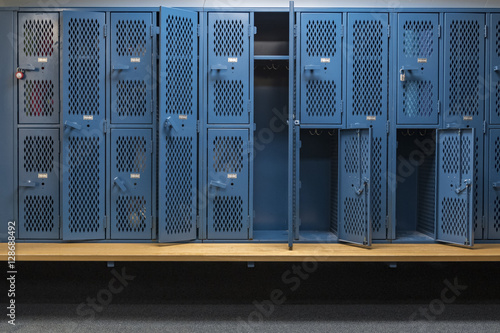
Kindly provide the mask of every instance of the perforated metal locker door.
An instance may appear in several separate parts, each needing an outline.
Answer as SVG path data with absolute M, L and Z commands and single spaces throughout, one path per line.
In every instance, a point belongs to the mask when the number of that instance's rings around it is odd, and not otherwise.
M 249 123 L 250 101 L 250 63 L 249 58 L 250 52 L 249 13 L 209 13 L 208 24 L 208 123 Z
M 152 180 L 151 176 L 152 168 L 151 160 L 152 152 L 151 129 L 111 129 L 111 136 L 111 234 L 111 239 L 151 239 L 152 235 L 151 231 L 152 209 Z
M 342 27 L 341 14 L 337 13 L 320 14 L 314 13 L 302 13 L 301 18 L 301 103 L 301 122 L 305 124 L 340 124 L 342 120 L 342 37 L 341 31 Z
M 437 167 L 438 171 L 437 202 L 437 222 L 436 239 L 440 241 L 468 246 L 473 246 L 474 242 L 474 222 L 473 218 L 474 212 L 473 198 L 474 174 L 474 129 L 454 129 L 452 130 L 438 130 L 438 150 Z
M 161 7 L 160 24 L 160 98 L 159 109 L 160 115 L 158 180 L 159 192 L 158 210 L 159 214 L 159 242 L 185 241 L 195 239 L 197 235 L 196 221 L 197 217 L 197 116 L 197 76 L 198 67 L 197 28 L 198 16 L 196 12 Z
M 111 123 L 151 123 L 152 119 L 152 54 L 152 37 L 151 30 L 152 18 L 150 13 L 111 13 Z
M 370 129 L 353 129 L 351 130 L 341 130 L 339 134 L 340 139 L 339 144 L 340 148 L 339 153 L 339 206 L 338 237 L 340 241 L 359 244 L 366 246 L 370 246 L 372 241 L 371 208 L 372 184 L 371 178 L 372 174 L 371 169 L 372 154 L 371 141 L 372 134 Z
M 399 124 L 438 124 L 439 77 L 439 42 L 438 38 L 439 32 L 438 14 L 410 13 L 412 14 L 398 14 L 398 71 L 393 79 L 398 81 L 398 99 L 397 120 Z
M 347 122 L 356 126 L 363 124 L 378 126 L 385 126 L 387 120 L 388 94 L 388 15 L 379 13 L 350 13 L 348 15 L 347 34 Z
M 490 124 L 500 124 L 500 14 L 491 14 L 491 21 L 490 25 L 491 29 L 490 46 L 490 68 L 488 68 L 491 77 L 490 82 L 490 91 L 489 95 L 490 101 Z
M 19 148 L 18 152 L 19 164 L 19 238 L 24 239 L 59 239 L 59 217 L 60 213 L 59 206 L 59 129 L 19 129 Z
M 59 14 L 55 13 L 19 13 L 18 20 L 18 64 L 19 68 L 25 72 L 24 79 L 18 80 L 19 86 L 18 100 L 19 104 L 19 123 L 58 123 L 60 115 L 59 94 Z
M 208 239 L 248 239 L 249 233 L 249 153 L 248 147 L 249 133 L 248 129 L 208 129 L 208 202 Z
M 452 124 L 456 127 L 464 127 L 469 126 L 481 129 L 484 118 L 484 87 L 485 67 L 484 63 L 485 51 L 485 14 L 457 13 L 445 13 L 444 34 L 444 92 L 445 98 L 443 107 L 445 123 Z
M 489 178 L 488 187 L 489 195 L 488 214 L 489 218 L 488 239 L 500 239 L 500 129 L 490 129 L 489 156 Z

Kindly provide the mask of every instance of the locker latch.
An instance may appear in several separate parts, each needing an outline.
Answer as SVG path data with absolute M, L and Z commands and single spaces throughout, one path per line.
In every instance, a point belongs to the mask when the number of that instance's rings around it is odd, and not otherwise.
M 34 187 L 38 186 L 38 183 L 36 182 L 34 182 L 30 180 L 28 180 L 28 181 L 20 183 L 19 187 Z
M 304 69 L 305 71 L 309 71 L 320 70 L 321 68 L 321 66 L 317 65 L 305 65 Z
M 177 129 L 174 122 L 173 122 L 171 118 L 173 118 L 169 116 L 165 121 L 164 126 L 164 127 L 166 130 L 175 129 L 173 130 L 177 131 Z
M 223 70 L 227 70 L 229 66 L 225 65 L 217 64 L 219 65 L 213 65 L 211 66 L 211 70 L 215 70 L 218 71 Z
M 221 188 L 224 189 L 226 188 L 226 184 L 220 181 L 216 181 L 212 180 L 209 185 L 215 187 Z
M 471 184 L 471 180 L 470 179 L 466 179 L 465 181 L 464 179 L 464 183 L 465 185 L 463 187 L 459 187 L 455 189 L 455 192 L 458 194 L 462 193 L 465 190 L 469 188 Z
M 400 81 L 402 82 L 406 81 L 406 72 L 408 72 L 420 70 L 420 68 L 414 67 L 403 66 L 400 70 Z
M 125 192 L 127 190 L 125 184 L 119 177 L 115 177 L 113 180 L 114 184 L 115 184 L 119 187 L 122 192 Z
M 83 129 L 81 128 L 83 127 L 79 124 L 75 122 L 65 121 L 64 123 L 64 127 L 67 128 L 79 130 Z
M 127 70 L 131 67 L 127 65 L 121 65 L 115 64 L 117 65 L 113 65 L 112 68 L 113 71 L 118 70 Z
M 362 181 L 362 185 L 358 188 L 354 186 L 354 190 L 357 195 L 361 195 L 364 191 L 368 184 L 369 180 L 366 178 L 365 177 Z
M 493 189 L 500 189 L 500 182 L 494 182 L 492 185 Z
M 500 71 L 500 66 L 494 66 L 493 69 L 493 71 L 497 72 Z

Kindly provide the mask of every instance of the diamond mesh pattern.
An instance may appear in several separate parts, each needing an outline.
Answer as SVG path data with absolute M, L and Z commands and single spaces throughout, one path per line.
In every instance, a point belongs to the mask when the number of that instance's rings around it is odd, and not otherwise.
M 469 137 L 462 137 L 461 148 L 461 160 L 462 158 L 461 162 L 462 174 L 467 175 L 470 171 L 472 167 L 473 167 L 470 154 L 471 154 L 471 145 L 472 143 Z
M 382 115 L 383 109 L 383 93 L 384 89 L 383 74 L 384 63 L 383 36 L 383 26 L 381 22 L 377 20 L 355 20 L 353 27 L 353 39 L 352 52 L 353 62 L 352 67 L 353 75 L 352 82 L 353 86 L 352 93 L 352 114 L 358 116 L 377 116 Z
M 146 199 L 142 196 L 119 196 L 116 201 L 116 225 L 118 232 L 131 233 L 137 233 L 144 232 L 146 228 L 147 213 L 146 208 Z
M 362 197 L 353 198 L 349 197 L 344 200 L 343 206 L 344 214 L 344 220 L 343 227 L 346 234 L 362 236 L 365 232 L 366 226 L 366 212 L 365 202 Z
M 24 154 L 23 155 L 23 164 L 25 172 L 32 173 L 48 173 L 52 172 L 54 165 L 54 156 L 55 152 L 54 147 L 54 141 L 52 137 L 48 136 L 28 136 L 24 138 L 23 145 Z
M 480 80 L 481 76 L 480 69 L 480 38 L 485 38 L 481 36 L 479 22 L 475 21 L 459 20 L 453 20 L 450 25 L 450 52 L 449 67 L 448 71 L 449 75 L 449 116 L 478 116 L 480 103 Z
M 500 81 L 497 81 L 495 88 L 495 98 L 496 96 L 495 103 L 495 108 L 496 116 L 500 118 Z
M 243 212 L 243 199 L 239 196 L 217 196 L 214 198 L 213 211 L 213 227 L 215 232 L 234 233 L 242 231 L 244 219 Z
M 337 26 L 335 22 L 331 20 L 310 20 L 306 26 L 306 52 L 309 57 L 332 57 L 336 54 L 337 30 Z
M 359 155 L 358 150 L 359 150 L 357 137 L 351 136 L 346 142 L 344 148 L 344 153 L 345 157 L 344 166 L 346 173 L 357 173 L 359 170 Z
M 244 23 L 240 20 L 216 20 L 214 23 L 214 43 L 213 50 L 216 56 L 231 57 L 239 57 L 243 55 L 244 49 Z
M 403 52 L 405 56 L 413 58 L 416 57 L 427 58 L 432 55 L 434 50 L 433 39 L 433 30 L 434 28 L 432 22 L 428 21 L 406 21 L 403 27 Z
M 474 166 L 474 177 L 473 200 L 473 210 L 474 228 L 476 231 L 479 224 L 482 219 L 482 211 L 480 211 L 479 197 L 480 187 L 480 181 L 479 183 L 480 175 L 480 170 L 482 167 L 482 161 L 480 161 L 479 156 L 480 149 L 479 146 L 479 137 L 480 136 L 476 135 L 475 140 L 475 147 L 474 162 L 473 160 Z
M 54 85 L 51 80 L 27 80 L 23 83 L 24 87 L 24 112 L 26 116 L 33 117 L 51 117 L 54 111 L 54 103 L 57 103 L 54 99 Z
M 101 91 L 99 90 L 100 72 L 104 68 L 100 68 L 100 50 L 99 46 L 101 35 L 101 27 L 97 19 L 79 19 L 71 18 L 68 24 L 69 43 L 68 48 L 69 65 L 67 69 L 69 77 L 68 113 L 72 115 L 99 115 L 100 111 L 100 107 L 99 103 Z
M 434 113 L 433 98 L 433 85 L 431 81 L 405 81 L 403 84 L 403 114 L 409 118 L 426 117 L 430 117 Z
M 335 115 L 337 111 L 336 106 L 336 85 L 334 81 L 330 80 L 323 80 L 321 81 L 308 81 L 306 88 L 306 112 L 309 116 L 326 117 L 331 117 Z
M 116 86 L 117 108 L 117 112 L 120 117 L 134 116 L 136 117 L 145 116 L 147 109 L 147 86 L 145 81 L 141 80 L 120 80 Z
M 214 82 L 214 113 L 218 116 L 241 116 L 245 110 L 244 109 L 245 104 L 244 101 L 244 83 L 240 80 L 219 80 Z
M 138 57 L 146 55 L 147 51 L 146 45 L 147 31 L 147 26 L 144 20 L 119 20 L 116 25 L 116 35 L 117 39 L 116 46 L 116 51 L 119 56 L 125 56 Z
M 54 200 L 52 196 L 40 195 L 29 195 L 24 198 L 24 223 L 23 228 L 28 232 L 51 232 L 55 226 L 54 223 Z
M 23 25 L 23 52 L 28 57 L 45 57 L 52 56 L 54 49 L 54 23 L 50 20 L 27 20 Z
M 193 212 L 193 197 L 195 188 L 192 177 L 193 173 L 193 160 L 195 157 L 192 137 L 167 137 L 165 148 L 166 165 L 164 166 L 165 188 L 165 216 L 165 228 L 167 234 L 175 234 L 188 233 L 192 230 Z
M 494 205 L 493 214 L 494 212 L 493 219 L 494 223 L 493 226 L 495 230 L 496 233 L 500 232 L 500 196 L 497 196 L 495 200 L 494 201 Z
M 460 166 L 460 161 L 457 156 L 460 156 L 460 139 L 456 136 L 446 136 L 443 141 L 442 145 L 443 163 L 443 169 L 444 173 L 451 174 L 458 174 Z
M 496 53 L 499 58 L 500 56 L 500 22 L 497 22 L 495 29 L 495 35 Z
M 143 173 L 147 166 L 147 139 L 141 136 L 118 136 L 116 143 L 116 153 L 117 151 L 116 166 L 118 172 L 137 173 Z
M 444 235 L 461 236 L 466 237 L 467 233 L 467 201 L 463 199 L 453 198 L 443 198 L 442 203 L 442 223 L 440 227 Z
M 374 137 L 372 145 L 372 175 L 371 186 L 372 184 L 371 202 L 372 228 L 373 232 L 379 232 L 385 224 L 385 212 L 382 210 L 384 197 L 383 196 L 383 164 L 383 154 L 382 137 Z
M 495 169 L 497 173 L 500 173 L 500 136 L 498 136 L 495 141 L 494 145 L 495 149 L 495 154 L 494 161 L 495 161 L 494 165 L 494 169 Z
M 214 160 L 213 165 L 215 172 L 234 173 L 240 173 L 243 169 L 243 162 L 244 142 L 242 138 L 237 136 L 216 136 L 213 143 Z

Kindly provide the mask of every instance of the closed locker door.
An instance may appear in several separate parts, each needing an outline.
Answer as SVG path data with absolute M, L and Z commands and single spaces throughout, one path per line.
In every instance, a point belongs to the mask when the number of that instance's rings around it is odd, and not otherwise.
M 484 120 L 484 83 L 485 67 L 484 63 L 485 51 L 485 14 L 457 13 L 445 13 L 444 36 L 444 93 L 445 97 L 444 106 L 444 119 L 445 123 L 460 127 L 469 127 L 481 128 Z
M 59 133 L 59 129 L 19 129 L 19 148 L 18 152 L 19 164 L 19 237 L 23 239 L 59 239 Z
M 24 72 L 24 78 L 19 81 L 19 92 L 18 96 L 19 110 L 19 123 L 39 123 L 48 124 L 59 123 L 59 18 L 59 13 L 19 13 L 18 20 L 18 68 Z
M 474 129 L 451 129 L 451 130 L 438 130 L 437 173 L 437 222 L 436 239 L 439 241 L 467 246 L 473 246 L 474 242 L 474 206 L 473 202 L 475 145 L 474 142 Z
M 489 95 L 490 101 L 490 123 L 498 125 L 500 124 L 500 14 L 491 14 L 491 18 L 490 57 L 490 68 L 487 69 L 490 74 L 490 91 Z
M 249 233 L 249 153 L 248 147 L 249 133 L 248 129 L 208 129 L 208 136 L 208 208 L 208 239 L 248 239 Z
M 398 87 L 398 99 L 397 120 L 399 124 L 438 124 L 439 74 L 438 14 L 431 14 L 414 13 L 410 14 L 398 14 L 398 66 L 399 70 L 397 74 L 399 78 Z
M 371 173 L 372 155 L 371 150 L 371 129 L 354 129 L 350 130 L 341 130 L 339 143 L 340 147 L 339 154 L 339 201 L 338 240 L 358 244 L 366 246 L 370 246 L 372 241 L 371 196 L 372 196 Z
M 152 123 L 152 73 L 152 18 L 150 13 L 111 13 L 111 123 Z
M 387 119 L 388 97 L 388 15 L 376 13 L 350 13 L 348 15 L 347 42 L 347 122 L 358 127 L 362 124 L 377 126 L 373 123 L 379 120 L 380 126 L 385 126 Z
M 341 14 L 337 13 L 320 14 L 314 13 L 302 13 L 301 18 L 301 105 L 300 115 L 302 124 L 341 124 L 342 120 L 342 24 Z
M 103 129 L 103 124 L 105 117 L 105 44 L 104 35 L 105 17 L 104 13 L 75 12 L 63 12 L 63 128 L 63 149 L 62 154 L 63 164 L 62 189 L 63 201 L 63 239 L 68 240 L 91 239 L 105 239 L 105 194 L 106 190 L 105 173 L 105 143 Z
M 198 91 L 198 39 L 197 35 L 198 17 L 196 12 L 161 7 L 160 56 L 159 117 L 160 121 L 159 136 L 158 189 L 159 187 L 158 208 L 159 221 L 158 230 L 159 242 L 170 242 L 191 240 L 196 239 L 197 233 L 196 223 L 197 219 L 197 159 L 198 139 L 197 135 L 198 103 L 197 95 Z
M 250 74 L 250 15 L 246 13 L 208 13 L 208 123 L 248 124 L 250 119 Z
M 489 239 L 500 239 L 500 129 L 490 129 L 489 156 L 489 180 L 488 184 L 489 198 L 489 209 L 488 213 L 489 219 Z
M 152 180 L 151 176 L 152 168 L 151 160 L 152 152 L 152 134 L 150 129 L 111 129 L 111 136 L 111 239 L 152 239 L 152 229 Z

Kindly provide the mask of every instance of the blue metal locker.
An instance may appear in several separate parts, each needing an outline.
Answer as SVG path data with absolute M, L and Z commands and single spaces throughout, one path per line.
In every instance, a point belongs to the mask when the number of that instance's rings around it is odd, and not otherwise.
M 399 74 L 397 119 L 398 124 L 438 124 L 439 78 L 439 45 L 438 41 L 439 31 L 438 14 L 431 14 L 414 13 L 410 14 L 398 14 L 398 62 Z
M 150 129 L 111 129 L 111 136 L 111 234 L 111 239 L 152 239 L 152 234 L 152 162 L 152 133 Z
M 372 187 L 372 134 L 371 129 L 353 129 L 351 130 L 341 130 L 339 134 L 339 200 L 338 239 L 342 241 L 359 244 L 366 246 L 370 246 L 372 241 L 372 211 L 371 207 Z
M 342 124 L 342 17 L 340 13 L 301 13 L 301 22 L 301 92 L 300 119 L 302 124 Z
M 152 123 L 152 101 L 153 97 L 152 84 L 153 75 L 152 70 L 152 15 L 148 13 L 111 13 L 111 20 L 111 123 Z
M 208 123 L 248 124 L 250 119 L 251 104 L 250 87 L 250 21 L 250 15 L 246 13 L 208 13 L 208 20 Z
M 375 125 L 374 121 L 379 121 L 380 126 L 386 127 L 388 104 L 388 15 L 380 13 L 348 13 L 347 44 L 347 123 L 358 127 L 362 125 Z
M 208 239 L 248 239 L 249 235 L 249 134 L 248 129 L 208 129 L 208 183 L 209 187 L 208 200 Z
M 475 140 L 474 129 L 451 129 L 447 130 L 438 130 L 437 135 L 437 167 L 438 171 L 437 178 L 437 218 L 436 239 L 439 241 L 457 244 L 467 246 L 473 246 L 474 242 L 474 182 Z
M 24 78 L 19 81 L 18 101 L 19 105 L 19 123 L 59 123 L 59 54 L 59 17 L 57 13 L 20 13 L 18 17 L 18 68 L 24 72 Z
M 161 7 L 160 30 L 160 70 L 159 137 L 159 164 L 158 168 L 159 196 L 159 242 L 170 242 L 196 239 L 197 232 L 197 150 L 198 86 L 198 41 L 197 34 L 198 18 L 197 13 L 193 12 Z
M 19 239 L 59 239 L 59 233 L 59 139 L 59 129 L 19 129 L 19 148 L 18 152 L 19 170 Z
M 444 107 L 445 123 L 452 124 L 456 127 L 465 127 L 469 126 L 479 128 L 483 127 L 484 113 L 484 83 L 485 67 L 484 63 L 485 53 L 485 14 L 457 13 L 445 13 L 444 44 Z
M 489 156 L 489 182 L 487 183 L 489 194 L 488 210 L 489 222 L 488 231 L 489 229 L 488 238 L 491 239 L 500 239 L 500 129 L 490 129 Z
M 500 14 L 491 14 L 491 18 L 490 57 L 489 72 L 491 77 L 490 80 L 489 92 L 490 108 L 490 124 L 500 125 Z
M 105 20 L 105 14 L 74 11 L 63 12 L 63 73 L 62 77 L 63 87 L 63 150 L 62 154 L 63 166 L 62 194 L 63 198 L 63 239 L 67 240 L 86 239 L 105 239 L 105 143 L 103 134 L 105 114 L 105 42 L 104 38 Z

